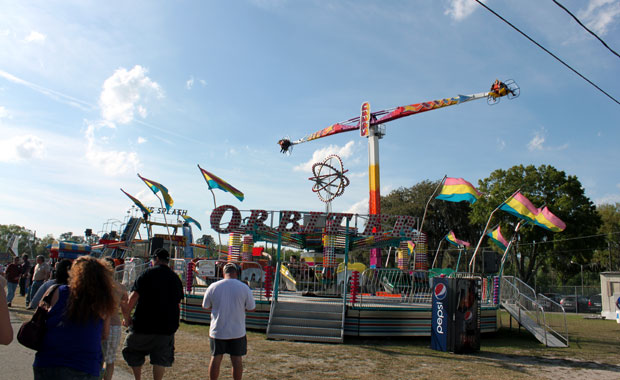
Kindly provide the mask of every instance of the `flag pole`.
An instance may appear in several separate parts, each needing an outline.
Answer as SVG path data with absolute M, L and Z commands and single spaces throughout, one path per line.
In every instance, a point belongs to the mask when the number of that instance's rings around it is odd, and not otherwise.
M 156 194 L 158 193 L 154 193 L 160 202 L 162 209 L 166 209 L 166 212 L 163 213 L 165 225 L 166 225 L 167 232 L 169 239 L 169 251 L 173 250 L 172 249 L 172 240 L 170 232 L 169 227 L 166 216 L 167 210 L 167 209 L 164 205 L 163 200 Z
M 445 235 L 440 241 L 438 245 L 438 246 L 433 262 L 431 266 L 431 268 L 432 270 L 435 266 L 436 261 L 440 250 L 441 246 L 442 245 L 445 238 Z
M 428 200 L 426 204 L 419 230 L 418 234 L 416 235 L 416 239 L 412 254 L 413 258 L 414 258 L 413 263 L 415 270 L 415 258 L 417 253 L 416 249 L 422 235 L 423 227 L 427 213 L 428 208 L 436 193 L 438 189 L 442 186 L 447 176 L 446 174 L 437 186 Z M 428 260 L 425 264 L 428 265 Z M 433 260 L 433 266 L 435 261 Z
M 520 189 L 518 189 L 509 197 L 498 206 L 494 209 L 490 215 L 482 234 L 479 240 L 475 250 L 469 263 L 469 272 L 473 274 L 474 265 L 476 256 L 487 231 L 492 218 L 494 214 L 500 207 L 506 203 L 506 201 L 513 197 L 516 193 L 520 191 Z
M 198 163 L 197 165 L 198 167 L 201 172 L 202 175 L 203 173 L 203 177 L 212 195 L 213 199 L 214 206 L 214 210 L 217 208 L 215 192 L 214 194 L 213 190 L 209 184 L 202 171 L 202 169 Z M 222 246 L 221 239 L 221 235 L 219 231 L 218 233 L 218 239 L 220 247 L 216 250 L 218 259 L 219 259 L 220 252 L 219 250 Z
M 503 270 L 508 251 L 509 251 L 513 243 L 517 238 L 517 234 L 520 228 L 523 224 L 523 220 L 520 220 L 516 226 L 514 232 L 514 234 L 511 239 L 502 257 L 501 262 L 499 274 L 500 278 L 503 274 Z
M 422 220 L 420 227 L 420 235 L 422 232 L 424 223 L 427 212 L 427 210 L 438 189 L 443 185 L 447 177 L 445 174 L 443 178 L 435 189 L 431 196 L 427 202 L 425 208 Z

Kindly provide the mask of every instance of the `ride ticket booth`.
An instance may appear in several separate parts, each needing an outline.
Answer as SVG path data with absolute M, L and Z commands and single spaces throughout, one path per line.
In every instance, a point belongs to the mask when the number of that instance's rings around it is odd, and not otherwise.
M 435 350 L 455 353 L 474 352 L 480 350 L 480 282 L 480 278 L 458 278 L 434 277 L 432 287 L 431 348 Z

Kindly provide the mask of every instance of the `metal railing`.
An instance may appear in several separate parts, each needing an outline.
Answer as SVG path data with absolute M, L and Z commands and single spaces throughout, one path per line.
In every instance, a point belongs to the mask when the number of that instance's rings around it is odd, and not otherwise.
M 190 294 L 197 294 L 199 289 L 206 289 L 210 284 L 223 279 L 222 267 L 227 261 L 211 260 L 199 260 L 195 262 L 195 267 L 193 275 L 192 288 Z M 265 281 L 265 274 L 259 263 L 255 262 L 238 262 L 238 264 L 243 267 L 240 280 L 246 283 L 251 289 L 256 300 L 264 301 L 269 300 L 266 296 Z M 185 286 L 187 282 L 187 263 L 190 259 L 176 259 L 179 260 L 186 260 L 185 269 L 181 278 Z M 181 271 L 176 272 L 181 276 Z M 274 294 L 272 289 L 271 294 Z
M 115 269 L 114 276 L 115 280 L 124 285 L 126 289 L 131 290 L 136 279 L 150 266 L 150 262 L 145 262 L 141 259 L 134 258 L 130 261 L 126 261 L 124 264 L 118 265 Z
M 517 278 L 512 276 L 502 276 L 500 298 L 502 304 L 512 305 L 516 306 L 518 322 L 525 326 L 522 314 L 526 316 L 543 329 L 543 338 L 545 345 L 549 345 L 550 333 L 568 347 L 568 335 L 565 315 L 562 306 L 542 295 L 537 295 L 531 287 L 524 282 Z M 550 309 L 547 313 L 543 304 L 549 305 Z

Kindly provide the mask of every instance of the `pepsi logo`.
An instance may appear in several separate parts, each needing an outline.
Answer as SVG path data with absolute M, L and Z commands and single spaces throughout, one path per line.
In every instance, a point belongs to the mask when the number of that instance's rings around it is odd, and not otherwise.
M 441 283 L 440 283 L 436 285 L 434 289 L 435 298 L 438 300 L 442 300 L 446 297 L 447 293 L 447 288 L 445 284 Z
M 473 313 L 472 312 L 468 310 L 465 314 L 464 316 L 464 320 L 466 321 L 470 321 L 473 317 Z

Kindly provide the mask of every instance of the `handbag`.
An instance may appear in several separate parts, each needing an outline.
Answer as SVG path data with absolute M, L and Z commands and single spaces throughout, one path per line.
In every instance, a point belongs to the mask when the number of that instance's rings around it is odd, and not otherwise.
M 38 306 L 30 320 L 22 323 L 17 335 L 17 339 L 23 346 L 37 351 L 41 349 L 45 337 L 47 317 L 52 297 L 59 285 L 55 284 L 50 289 L 47 295 L 43 298 L 41 303 Z

